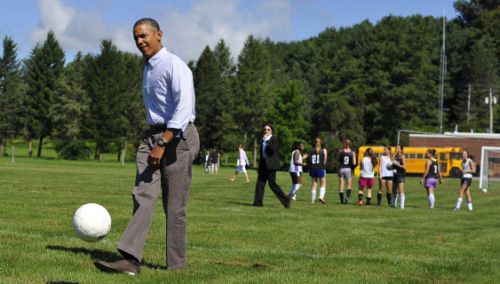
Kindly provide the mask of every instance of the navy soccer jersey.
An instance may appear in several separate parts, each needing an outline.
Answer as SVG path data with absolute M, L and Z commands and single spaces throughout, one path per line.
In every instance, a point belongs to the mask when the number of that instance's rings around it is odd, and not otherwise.
M 323 148 L 321 148 L 318 154 L 315 149 L 314 149 L 310 151 L 308 159 L 309 161 L 309 167 L 312 169 L 324 169 L 325 161 L 325 152 Z
M 342 151 L 340 154 L 339 159 L 339 168 L 353 168 L 353 161 L 354 157 L 353 156 L 353 152 L 346 152 Z
M 404 177 L 406 173 L 405 169 L 395 166 L 395 174 L 400 177 Z M 394 159 L 398 164 L 402 165 L 402 159 L 403 161 L 402 155 L 396 155 Z
M 426 178 L 432 178 L 437 179 L 438 177 L 438 164 L 436 160 L 431 159 L 431 164 L 428 172 Z

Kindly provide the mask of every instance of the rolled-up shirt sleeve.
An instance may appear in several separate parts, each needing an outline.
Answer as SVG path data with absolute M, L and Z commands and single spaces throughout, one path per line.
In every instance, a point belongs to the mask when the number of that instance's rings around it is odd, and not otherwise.
M 193 78 L 191 70 L 182 62 L 173 62 L 169 77 L 172 100 L 172 116 L 166 123 L 167 128 L 185 129 L 190 122 L 194 121 L 195 92 L 193 85 Z

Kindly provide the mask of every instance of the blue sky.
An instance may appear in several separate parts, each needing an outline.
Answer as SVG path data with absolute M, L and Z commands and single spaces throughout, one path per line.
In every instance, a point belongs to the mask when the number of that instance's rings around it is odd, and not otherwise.
M 122 50 L 138 53 L 132 40 L 131 27 L 136 20 L 142 17 L 152 17 L 158 20 L 164 32 L 164 43 L 168 48 L 186 60 L 196 59 L 206 45 L 213 47 L 222 37 L 230 47 L 234 58 L 238 55 L 248 35 L 252 34 L 259 37 L 268 37 L 275 41 L 287 41 L 307 39 L 316 35 L 327 27 L 348 27 L 367 19 L 374 24 L 387 15 L 407 16 L 416 14 L 438 17 L 445 15 L 450 19 L 456 17 L 456 12 L 453 7 L 454 0 L 260 0 L 162 0 L 88 0 L 84 1 L 70 0 L 15 0 L 2 2 L 0 16 L 0 37 L 11 36 L 18 45 L 18 54 L 21 59 L 27 57 L 34 46 L 45 39 L 48 30 L 53 30 L 66 53 L 67 60 L 71 60 L 76 52 L 97 53 L 102 39 L 110 39 Z

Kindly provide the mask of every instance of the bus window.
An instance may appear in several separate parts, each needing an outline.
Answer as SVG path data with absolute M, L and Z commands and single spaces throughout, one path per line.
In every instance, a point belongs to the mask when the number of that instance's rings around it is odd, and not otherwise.
M 460 152 L 451 152 L 450 154 L 450 158 L 453 160 L 462 160 L 462 153 Z
M 414 159 L 416 156 L 416 154 L 409 154 L 409 159 Z
M 417 154 L 417 159 L 423 159 L 424 157 L 424 155 L 422 154 Z
M 440 153 L 439 156 L 440 161 L 441 160 L 445 160 L 446 158 L 446 153 Z

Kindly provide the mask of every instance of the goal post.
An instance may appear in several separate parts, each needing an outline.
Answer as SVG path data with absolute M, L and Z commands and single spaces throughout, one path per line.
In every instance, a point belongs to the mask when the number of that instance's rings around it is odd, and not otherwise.
M 483 146 L 481 150 L 480 176 L 479 185 L 479 189 L 484 192 L 488 191 L 491 180 L 494 176 L 500 176 L 500 147 Z

